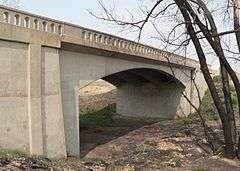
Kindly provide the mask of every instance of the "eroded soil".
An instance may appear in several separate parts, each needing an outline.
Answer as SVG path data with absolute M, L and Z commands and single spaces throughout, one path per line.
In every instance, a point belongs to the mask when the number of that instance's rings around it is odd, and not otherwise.
M 205 142 L 202 130 L 198 123 L 193 124 L 193 123 L 187 126 L 182 123 L 182 121 L 160 121 L 153 119 L 135 119 L 131 118 L 117 117 L 111 124 L 104 127 L 94 127 L 83 130 L 81 140 L 83 142 L 82 147 L 82 151 L 84 151 L 85 144 L 91 143 L 94 147 L 86 153 L 85 151 L 83 159 L 87 161 L 88 167 L 94 170 L 100 169 L 100 167 L 94 164 L 97 162 L 102 162 L 102 168 L 103 170 L 107 168 L 110 170 L 114 168 L 120 169 L 133 170 L 202 170 L 240 170 L 239 163 L 238 161 L 224 159 L 217 156 L 212 156 L 211 151 L 207 143 Z M 109 141 L 103 143 L 101 137 L 105 137 Z M 92 141 L 90 141 L 95 139 L 99 144 L 94 146 Z M 121 135 L 122 132 L 126 135 Z
M 70 158 L 66 160 L 52 160 L 41 158 L 35 158 L 19 157 L 14 159 L 8 160 L 5 158 L 0 158 L 0 170 L 74 170 L 89 170 L 99 171 L 112 170 L 116 171 L 125 170 L 123 171 L 132 170 L 140 171 L 147 170 L 164 170 L 162 171 L 169 170 L 179 171 L 196 170 L 201 171 L 205 170 L 214 171 L 236 171 L 240 170 L 239 161 L 235 160 L 229 160 L 212 155 L 210 150 L 204 139 L 201 129 L 198 123 L 193 123 L 187 126 L 182 123 L 182 121 L 164 121 L 128 118 L 116 116 L 112 122 L 104 126 L 95 126 L 81 128 L 81 150 L 82 158 L 80 159 Z

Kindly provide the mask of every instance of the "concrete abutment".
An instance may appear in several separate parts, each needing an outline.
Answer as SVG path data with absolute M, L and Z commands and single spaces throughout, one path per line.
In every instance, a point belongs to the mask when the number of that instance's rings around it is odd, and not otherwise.
M 55 158 L 66 156 L 65 143 L 65 139 L 63 123 L 63 118 L 61 97 L 60 82 L 59 57 L 59 49 L 43 47 L 39 44 L 29 44 L 4 41 L 0 41 L 0 61 L 1 65 L 0 88 L 1 91 L 0 104 L 1 124 L 0 129 L 1 134 L 0 139 L 0 147 L 5 148 L 11 148 L 20 150 L 30 154 L 44 155 Z
M 155 118 L 169 119 L 173 119 L 176 117 L 177 113 L 181 116 L 185 113 L 189 113 L 189 109 L 185 109 L 184 113 L 179 113 L 179 108 L 181 101 L 181 92 L 176 85 L 172 84 L 157 86 L 151 83 L 147 83 L 140 86 L 135 86 L 130 84 L 126 84 L 118 88 L 117 95 L 117 113 L 122 115 L 134 117 Z

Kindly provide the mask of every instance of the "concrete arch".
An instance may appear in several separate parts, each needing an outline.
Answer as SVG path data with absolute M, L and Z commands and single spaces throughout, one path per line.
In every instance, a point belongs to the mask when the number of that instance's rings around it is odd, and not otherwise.
M 122 86 L 118 86 L 118 98 L 117 109 L 121 114 L 130 115 L 134 114 L 134 110 L 137 109 L 138 116 L 147 116 L 157 117 L 161 115 L 164 118 L 173 118 L 177 114 L 190 113 L 190 108 L 182 97 L 179 90 L 174 83 L 177 81 L 179 87 L 183 88 L 190 96 L 191 92 L 191 70 L 187 69 L 174 67 L 174 75 L 169 66 L 143 61 L 127 59 L 97 55 L 91 55 L 83 53 L 61 50 L 60 50 L 59 54 L 61 85 L 62 101 L 66 140 L 67 152 L 70 156 L 79 156 L 79 137 L 78 100 L 77 93 L 78 89 L 84 87 L 97 80 L 102 78 L 111 82 L 113 76 L 121 77 L 127 83 Z M 162 108 L 165 108 L 162 113 L 156 112 Z M 165 84 L 169 82 L 173 82 L 170 84 Z M 143 85 L 137 86 L 138 83 Z M 160 84 L 160 88 L 156 86 Z M 153 74 L 149 74 L 150 71 Z M 121 78 L 116 78 L 120 80 Z
M 109 57 L 97 55 L 91 55 L 82 53 L 67 51 L 60 51 L 60 63 L 62 70 L 66 71 L 65 75 L 66 75 L 65 79 L 71 79 L 68 74 L 72 75 L 73 74 L 76 80 L 80 80 L 78 86 L 83 87 L 94 81 L 104 77 L 110 75 L 120 72 L 133 69 L 138 69 L 144 68 L 156 70 L 160 71 L 169 75 L 169 76 L 173 76 L 172 71 L 169 66 L 163 65 L 159 65 L 159 63 L 146 63 L 146 61 L 140 61 L 132 60 L 132 61 L 119 58 Z M 186 87 L 189 82 L 191 74 L 191 70 L 184 68 L 174 68 L 173 66 L 174 73 L 177 80 L 178 80 Z
M 161 70 L 150 68 L 143 68 L 135 67 L 137 68 L 133 68 L 118 72 L 115 72 L 109 75 L 107 75 L 103 77 L 97 78 L 97 79 L 90 82 L 86 85 L 84 86 L 87 86 L 92 83 L 98 80 L 98 79 L 102 79 L 116 86 L 116 87 L 120 86 L 121 83 L 117 83 L 115 82 L 113 77 L 121 77 L 118 79 L 122 79 L 121 78 L 127 82 L 128 82 L 129 80 L 130 84 L 132 79 L 134 85 L 134 80 L 137 84 L 137 82 L 141 83 L 142 82 L 151 82 L 157 86 L 159 86 L 162 84 L 177 84 L 181 89 L 185 89 L 186 86 L 178 79 L 176 78 L 172 75 Z M 127 78 L 122 78 L 125 77 Z M 84 87 L 79 87 L 82 88 Z
M 103 78 L 102 79 L 116 86 L 118 91 L 117 92 L 117 113 L 124 115 L 136 117 L 144 117 L 169 118 L 174 118 L 178 112 L 178 108 L 181 104 L 181 93 L 186 87 L 178 80 L 171 75 L 159 70 L 146 68 L 136 68 L 124 71 L 123 71 L 109 75 Z

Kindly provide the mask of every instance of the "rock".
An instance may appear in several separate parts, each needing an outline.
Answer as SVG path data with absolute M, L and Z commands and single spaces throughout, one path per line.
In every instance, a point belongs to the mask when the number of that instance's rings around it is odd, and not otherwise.
M 201 154 L 204 152 L 201 148 L 197 147 L 197 148 L 194 149 Z
M 179 133 L 176 133 L 175 137 L 182 137 L 186 136 L 182 133 L 178 132 Z

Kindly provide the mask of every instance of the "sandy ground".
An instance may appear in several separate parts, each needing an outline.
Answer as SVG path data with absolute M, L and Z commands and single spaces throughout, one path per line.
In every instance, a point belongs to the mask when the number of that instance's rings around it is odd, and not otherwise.
M 183 125 L 180 121 L 165 121 L 147 120 L 149 121 L 138 119 L 116 117 L 111 124 L 101 127 L 86 127 L 81 129 L 81 141 L 82 145 L 81 149 L 82 159 L 71 158 L 59 160 L 52 160 L 41 158 L 23 157 L 7 160 L 4 158 L 0 158 L 0 170 L 66 170 L 101 171 L 151 171 L 164 171 L 168 170 L 179 171 L 202 171 L 206 170 L 211 171 L 240 171 L 239 161 L 235 160 L 230 160 L 216 156 L 213 156 L 209 151 L 209 147 L 205 142 L 200 128 L 199 127 L 198 123 L 187 126 Z
M 82 87 L 79 91 L 79 110 L 80 114 L 83 114 L 95 111 L 98 111 L 112 104 L 116 103 L 116 98 L 117 94 L 116 87 L 103 80 L 100 79 L 83 88 Z
M 235 171 L 240 170 L 239 162 L 234 160 L 230 160 L 211 155 L 211 150 L 205 142 L 201 129 L 198 124 L 193 124 L 189 127 L 183 126 L 181 122 L 175 121 L 162 121 L 155 123 L 157 120 L 138 120 L 123 118 L 119 118 L 111 125 L 103 127 L 93 127 L 85 129 L 81 133 L 82 150 L 84 156 L 83 160 L 92 161 L 88 163 L 90 168 L 94 170 L 99 170 L 118 168 L 129 170 L 199 170 L 204 169 L 214 171 Z M 94 163 L 98 161 L 106 163 L 101 168 Z M 91 144 L 93 148 L 90 148 L 85 144 Z
M 90 96 L 100 94 L 106 93 L 115 89 L 116 89 L 116 87 L 109 83 L 103 80 L 100 79 L 88 85 L 87 86 L 80 89 L 79 90 L 79 96 Z

